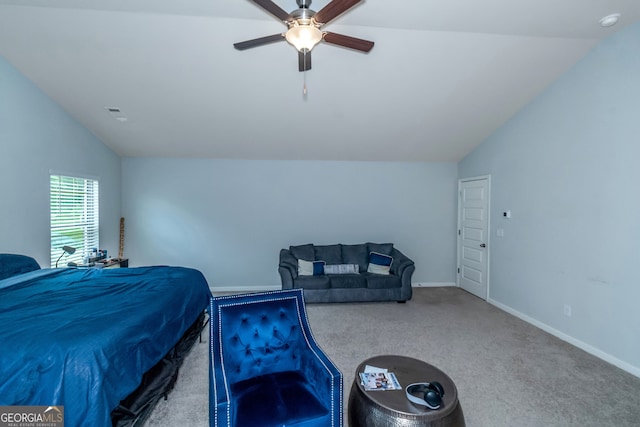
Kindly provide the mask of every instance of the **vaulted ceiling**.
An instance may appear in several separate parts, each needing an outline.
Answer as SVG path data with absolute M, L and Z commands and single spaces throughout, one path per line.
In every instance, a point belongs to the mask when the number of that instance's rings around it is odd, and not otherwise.
M 580 59 L 602 39 L 640 20 L 640 3 L 636 0 L 468 0 L 446 1 L 420 0 L 365 0 L 325 26 L 325 30 L 374 41 L 376 46 L 367 54 L 323 43 L 313 49 L 313 68 L 305 73 L 298 72 L 297 53 L 286 41 L 239 52 L 232 43 L 286 31 L 286 26 L 248 0 L 0 0 L 0 54 L 120 156 L 160 156 L 256 159 L 366 160 L 377 161 L 459 161 Z M 622 14 L 617 26 L 602 28 L 598 20 L 614 12 Z M 294 0 L 273 0 L 288 13 L 298 7 Z M 319 11 L 329 0 L 314 0 L 311 9 Z M 121 113 L 111 114 L 106 108 L 119 109 Z

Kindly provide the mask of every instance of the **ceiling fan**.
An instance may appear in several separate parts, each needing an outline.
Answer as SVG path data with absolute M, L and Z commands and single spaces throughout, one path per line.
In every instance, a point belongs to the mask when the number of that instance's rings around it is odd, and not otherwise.
M 374 47 L 374 42 L 331 32 L 321 31 L 322 27 L 363 0 L 334 0 L 329 3 L 318 12 L 310 10 L 311 0 L 295 0 L 299 8 L 290 13 L 286 12 L 270 0 L 251 0 L 272 15 L 286 24 L 289 29 L 284 33 L 276 34 L 246 41 L 235 43 L 234 47 L 239 50 L 243 50 L 285 40 L 294 46 L 298 51 L 298 57 L 299 71 L 311 70 L 311 49 L 321 41 L 328 43 L 368 53 Z

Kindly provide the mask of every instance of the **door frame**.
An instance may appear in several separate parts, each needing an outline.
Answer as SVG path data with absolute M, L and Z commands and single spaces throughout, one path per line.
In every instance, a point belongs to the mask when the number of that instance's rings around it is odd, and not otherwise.
M 491 243 L 491 174 L 487 175 L 483 175 L 458 179 L 458 190 L 457 199 L 458 203 L 456 240 L 457 242 L 457 261 L 456 286 L 460 288 L 461 260 L 461 252 L 462 248 L 461 241 L 462 204 L 461 202 L 462 188 L 463 182 L 486 180 L 487 184 L 487 241 L 486 260 L 487 264 L 486 271 L 486 296 L 483 298 L 486 302 L 489 298 L 490 290 L 490 255 L 492 246 Z

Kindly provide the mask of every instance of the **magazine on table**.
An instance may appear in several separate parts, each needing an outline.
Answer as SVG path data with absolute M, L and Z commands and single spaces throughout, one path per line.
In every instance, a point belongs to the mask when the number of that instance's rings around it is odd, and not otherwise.
M 366 391 L 389 390 L 397 390 L 402 389 L 394 373 L 390 372 L 364 372 L 359 374 L 360 375 L 361 383 Z

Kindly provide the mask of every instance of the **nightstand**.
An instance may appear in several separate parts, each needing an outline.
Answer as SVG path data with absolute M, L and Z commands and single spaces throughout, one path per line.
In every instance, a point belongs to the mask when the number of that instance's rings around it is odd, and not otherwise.
M 120 259 L 115 258 L 113 259 L 96 261 L 85 265 L 86 264 L 69 265 L 69 267 L 82 268 L 100 268 L 98 269 L 107 268 L 128 268 L 128 259 L 124 258 Z
M 120 259 L 115 258 L 115 259 L 106 260 L 103 262 L 104 266 L 103 268 L 128 268 L 128 264 L 129 262 L 128 258 L 124 258 Z

